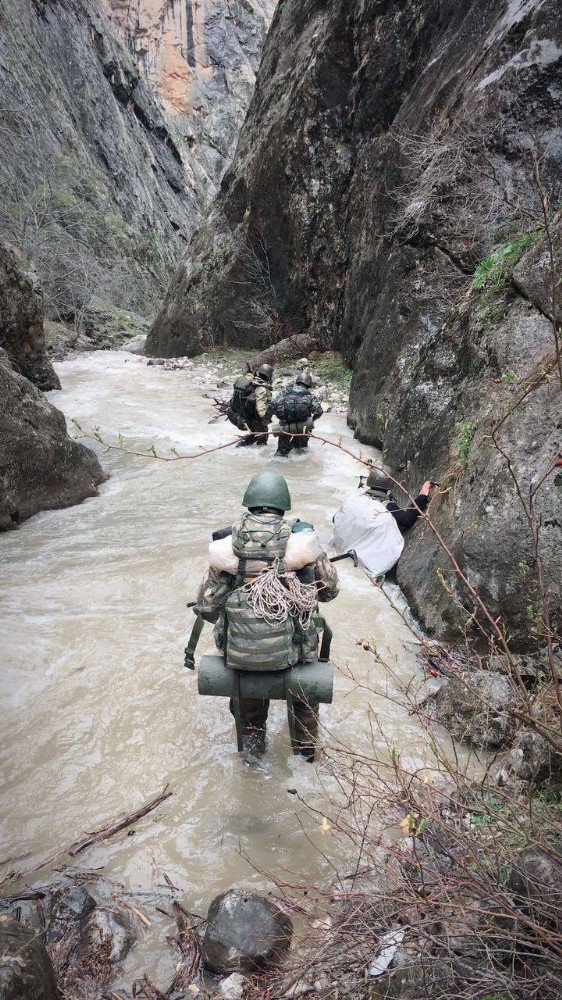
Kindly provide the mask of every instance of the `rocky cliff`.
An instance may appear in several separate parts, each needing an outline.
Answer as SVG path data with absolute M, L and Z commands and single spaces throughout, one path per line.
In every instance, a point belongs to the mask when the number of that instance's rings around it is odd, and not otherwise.
M 167 113 L 184 143 L 185 155 L 189 163 L 197 163 L 206 178 L 206 194 L 210 196 L 233 155 L 239 131 L 251 99 L 264 41 L 278 0 L 139 0 L 104 0 L 106 11 L 121 34 L 138 66 L 157 88 Z
M 36 282 L 35 275 L 26 270 L 20 256 L 16 250 L 0 243 L 0 347 L 4 352 L 11 368 L 30 379 L 40 390 L 60 389 L 60 382 L 46 354 L 42 293 Z
M 431 507 L 462 567 L 483 589 L 493 612 L 503 617 L 521 646 L 540 640 L 533 554 L 506 462 L 488 436 L 513 394 L 535 378 L 540 386 L 502 427 L 499 444 L 511 447 L 525 496 L 557 450 L 559 387 L 544 368 L 554 341 L 548 265 L 539 282 L 526 281 L 533 269 L 523 256 L 535 242 L 543 254 L 544 214 L 551 215 L 560 163 L 560 21 L 555 0 L 474 0 L 461 5 L 448 0 L 368 1 L 352 5 L 340 0 L 286 0 L 276 14 L 266 47 L 251 108 L 213 211 L 188 248 L 149 337 L 148 351 L 160 355 L 193 354 L 211 344 L 262 345 L 282 334 L 311 331 L 321 345 L 341 348 L 355 368 L 349 416 L 360 438 L 384 446 L 388 460 L 412 486 L 430 474 L 448 489 Z M 402 563 L 402 582 L 422 618 L 440 635 L 455 634 L 465 619 L 457 600 L 471 605 L 437 555 L 431 531 L 417 529 Z M 552 570 L 561 532 L 560 479 L 551 474 L 540 493 L 541 553 Z M 559 614 L 560 594 L 554 583 L 549 596 L 552 611 Z M 513 270 L 522 257 L 519 283 Z
M 69 506 L 97 494 L 97 488 L 106 478 L 94 452 L 68 437 L 64 415 L 51 404 L 40 390 L 60 388 L 59 380 L 45 354 L 41 293 L 33 277 L 24 270 L 21 259 L 15 251 L 0 244 L 0 532 L 12 528 L 39 511 Z
M 74 317 L 92 297 L 146 312 L 152 308 L 206 201 L 199 169 L 185 164 L 177 141 L 156 96 L 113 29 L 98 0 L 2 0 L 0 41 L 0 226 L 5 237 L 35 261 L 49 312 Z

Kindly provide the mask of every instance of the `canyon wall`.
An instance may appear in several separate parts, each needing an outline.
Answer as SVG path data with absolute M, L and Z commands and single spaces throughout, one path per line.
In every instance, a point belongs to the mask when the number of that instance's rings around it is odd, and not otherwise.
M 545 626 L 535 583 L 535 551 L 507 463 L 489 436 L 528 379 L 539 386 L 501 427 L 497 445 L 512 452 L 523 496 L 540 480 L 560 445 L 560 386 L 552 372 L 558 290 L 548 297 L 549 273 L 557 268 L 558 230 L 545 241 L 544 208 L 552 227 L 562 148 L 559 126 L 562 41 L 558 5 L 552 0 L 474 0 L 461 5 L 449 0 L 366 0 L 352 5 L 342 0 L 286 0 L 277 12 L 265 48 L 255 94 L 232 162 L 210 215 L 189 245 L 150 334 L 147 349 L 156 356 L 194 354 L 212 345 L 262 346 L 282 334 L 311 332 L 320 346 L 340 348 L 354 367 L 349 417 L 360 439 L 378 444 L 411 489 L 429 475 L 445 485 L 431 508 L 459 567 L 482 587 L 493 614 L 502 617 L 520 648 L 544 641 Z M 472 603 L 429 527 L 419 527 L 410 538 L 400 571 L 401 582 L 421 618 L 439 636 L 459 636 Z M 542 523 L 539 545 L 551 583 L 548 599 L 552 616 L 560 615 L 561 596 L 555 559 L 561 540 L 561 476 L 553 469 L 540 489 L 536 513 Z M 534 281 L 533 251 L 542 262 Z
M 234 152 L 239 131 L 251 99 L 264 42 L 278 0 L 104 0 L 107 13 L 121 34 L 138 66 L 157 88 L 167 112 L 185 145 L 187 158 L 198 163 L 205 175 L 209 194 L 213 192 Z
M 100 0 L 3 0 L 0 39 L 0 229 L 5 240 L 18 247 L 38 271 L 48 315 L 80 321 L 81 311 L 91 299 L 153 314 L 187 241 L 200 220 L 233 147 L 253 89 L 255 73 L 274 0 L 233 0 L 229 3 L 171 3 L 160 0 L 105 4 L 114 19 L 110 20 Z

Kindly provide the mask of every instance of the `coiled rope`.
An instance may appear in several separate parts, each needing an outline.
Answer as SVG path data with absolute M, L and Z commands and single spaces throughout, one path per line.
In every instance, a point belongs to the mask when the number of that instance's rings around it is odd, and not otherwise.
M 273 565 L 261 571 L 258 577 L 244 588 L 248 596 L 248 602 L 257 616 L 272 625 L 285 620 L 289 615 L 297 620 L 302 629 L 307 629 L 310 625 L 312 615 L 316 607 L 318 598 L 316 583 L 306 584 L 302 583 L 294 572 L 286 572 L 282 578 L 279 574 L 279 565 L 277 560 Z

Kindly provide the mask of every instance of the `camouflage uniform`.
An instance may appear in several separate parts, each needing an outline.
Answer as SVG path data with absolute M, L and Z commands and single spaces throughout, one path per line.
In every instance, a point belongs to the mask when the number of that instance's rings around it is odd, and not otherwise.
M 237 577 L 231 574 L 211 567 L 200 588 L 195 611 L 206 621 L 215 623 L 215 639 L 219 649 L 224 649 L 224 607 L 229 596 L 237 585 Z M 316 583 L 319 602 L 329 602 L 337 596 L 339 589 L 337 571 L 324 552 L 316 561 L 296 573 L 303 583 Z M 295 725 L 297 746 L 307 756 L 313 756 L 313 749 L 318 733 L 318 704 L 308 704 L 304 699 L 294 700 Z M 265 729 L 269 706 L 269 701 L 265 699 L 241 699 L 240 705 L 244 729 L 246 734 Z M 318 636 L 315 624 L 311 624 L 307 630 L 297 632 L 300 649 L 299 662 L 312 661 L 317 656 Z M 261 516 L 267 528 L 274 530 L 284 525 L 290 526 L 284 518 L 274 513 Z M 250 574 L 244 580 L 248 581 L 254 578 Z
M 249 429 L 252 433 L 240 444 L 247 445 L 266 445 L 268 441 L 268 411 L 271 403 L 272 395 L 271 385 L 257 376 L 254 380 L 254 391 L 253 395 L 255 402 L 249 404 L 248 412 L 243 415 Z
M 278 448 L 276 454 L 285 457 L 294 449 L 299 450 L 308 448 L 309 441 L 306 435 L 311 431 L 315 421 L 323 414 L 322 405 L 306 387 L 297 384 L 289 386 L 284 392 L 275 398 L 270 408 L 270 414 L 277 416 L 280 422 L 280 429 L 285 432 L 278 437 Z M 306 421 L 296 419 L 293 423 L 290 418 L 291 411 L 295 412 L 304 407 L 305 414 L 308 409 L 310 416 Z

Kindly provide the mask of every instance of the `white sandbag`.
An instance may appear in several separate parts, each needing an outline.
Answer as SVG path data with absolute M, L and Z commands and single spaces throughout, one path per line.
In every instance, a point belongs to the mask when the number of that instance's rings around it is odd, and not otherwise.
M 233 550 L 232 541 L 232 535 L 219 540 L 210 542 L 209 551 L 210 565 L 213 569 L 233 575 L 237 575 L 238 569 L 239 561 Z
M 384 504 L 359 491 L 348 498 L 334 516 L 334 545 L 339 554 L 354 549 L 367 570 L 375 576 L 384 574 L 394 566 L 402 553 L 404 541 L 394 517 L 386 509 Z
M 290 535 L 288 541 L 284 560 L 286 569 L 293 572 L 302 569 L 307 565 L 315 563 L 324 551 L 314 531 L 300 531 Z M 214 569 L 233 575 L 237 574 L 239 561 L 233 550 L 232 535 L 219 540 L 211 542 L 209 546 L 210 565 Z M 260 571 L 266 564 L 248 561 L 247 569 L 250 574 Z

